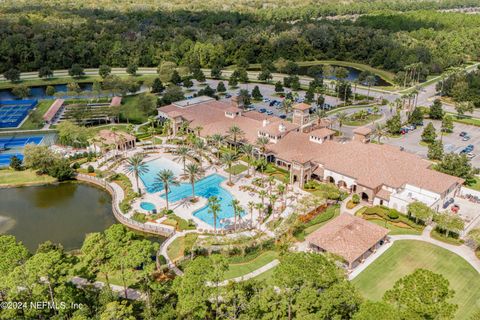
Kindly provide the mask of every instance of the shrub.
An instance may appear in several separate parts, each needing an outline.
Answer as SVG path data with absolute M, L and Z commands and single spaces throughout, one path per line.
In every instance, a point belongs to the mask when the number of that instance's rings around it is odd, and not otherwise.
M 352 209 L 358 205 L 352 200 L 351 200 L 347 202 L 346 207 L 348 209 Z
M 147 220 L 147 218 L 145 214 L 137 212 L 136 212 L 132 215 L 132 219 L 136 221 L 141 223 L 145 223 Z
M 80 168 L 80 164 L 78 162 L 74 162 L 72 166 L 72 168 L 76 170 Z
M 352 197 L 352 202 L 355 204 L 359 204 L 360 202 L 360 198 L 358 194 L 354 194 Z
M 390 211 L 389 209 L 387 214 L 390 219 L 395 220 L 399 218 L 399 214 L 396 210 L 392 209 Z
M 88 173 L 94 173 L 95 171 L 94 167 L 91 165 L 89 165 L 87 169 Z

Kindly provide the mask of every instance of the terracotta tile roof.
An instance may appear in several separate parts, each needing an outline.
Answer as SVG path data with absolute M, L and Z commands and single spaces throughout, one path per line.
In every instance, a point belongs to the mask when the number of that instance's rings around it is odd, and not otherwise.
M 283 133 L 284 134 L 293 130 L 299 129 L 299 125 L 293 124 L 292 122 L 282 121 L 275 121 L 275 122 L 267 124 L 264 128 L 263 126 L 257 130 L 273 135 L 279 135 Z M 280 126 L 284 126 L 284 132 L 280 132 Z
M 43 119 L 48 122 L 52 120 L 55 116 L 59 110 L 63 105 L 64 101 L 64 99 L 56 99 L 49 108 L 47 112 L 44 114 Z
M 129 141 L 136 140 L 135 136 L 134 136 L 122 131 L 118 131 L 114 132 L 113 131 L 104 129 L 99 131 L 98 136 L 107 144 L 111 144 L 120 143 L 122 136 L 124 140 Z
M 312 136 L 323 137 L 327 137 L 335 134 L 335 131 L 331 130 L 327 128 L 322 128 L 320 129 L 316 129 L 308 133 L 308 134 Z
M 354 133 L 362 135 L 367 135 L 371 133 L 372 131 L 372 129 L 371 128 L 366 126 L 362 126 L 362 127 L 357 128 L 353 130 L 353 134 Z
M 358 259 L 378 242 L 384 238 L 388 234 L 389 230 L 358 217 L 347 214 L 342 214 L 305 238 L 308 242 L 317 246 L 326 251 L 343 257 L 347 262 L 352 263 Z
M 303 103 L 299 103 L 294 105 L 293 104 L 293 109 L 302 110 L 302 111 L 310 109 L 311 106 L 309 104 Z
M 376 197 L 378 197 L 382 199 L 387 200 L 387 201 L 390 200 L 391 191 L 390 193 L 389 191 L 382 188 L 381 190 L 380 188 L 380 191 L 376 193 Z
M 116 96 L 114 96 L 111 100 L 110 106 L 120 106 L 122 101 L 122 97 Z

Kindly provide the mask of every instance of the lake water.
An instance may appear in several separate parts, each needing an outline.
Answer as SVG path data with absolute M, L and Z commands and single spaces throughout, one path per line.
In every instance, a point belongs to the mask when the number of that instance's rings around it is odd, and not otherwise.
M 0 189 L 0 232 L 14 235 L 28 247 L 31 251 L 35 251 L 39 244 L 48 240 L 62 244 L 68 250 L 80 248 L 87 233 L 103 231 L 116 222 L 112 212 L 111 197 L 106 191 L 88 184 L 70 182 L 60 184 L 31 187 Z
M 42 99 L 53 99 L 56 97 L 46 95 L 46 86 L 36 86 L 34 87 L 30 87 L 30 94 L 29 98 Z M 0 92 L 0 100 L 10 100 L 19 99 L 19 97 L 15 96 L 10 89 L 2 89 Z M 87 91 L 91 91 L 93 83 L 79 83 L 79 87 L 81 88 L 82 92 Z M 52 85 L 55 89 L 56 92 L 67 92 L 67 84 L 59 84 L 57 85 Z M 82 98 L 82 95 L 77 96 Z

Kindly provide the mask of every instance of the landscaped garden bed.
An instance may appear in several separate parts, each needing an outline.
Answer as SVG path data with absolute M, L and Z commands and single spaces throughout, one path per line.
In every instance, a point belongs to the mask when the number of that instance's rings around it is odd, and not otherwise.
M 340 211 L 339 205 L 334 205 L 329 207 L 324 211 L 316 216 L 312 219 L 307 222 L 302 222 L 301 216 L 297 217 L 297 219 L 294 223 L 293 230 L 292 232 L 294 237 L 299 241 L 304 241 L 306 236 L 319 228 L 325 224 L 333 218 L 339 215 Z
M 355 214 L 371 222 L 389 229 L 391 235 L 400 234 L 421 234 L 425 226 L 416 223 L 403 214 L 394 209 L 392 209 L 382 206 L 376 206 L 372 207 L 364 207 L 360 209 Z

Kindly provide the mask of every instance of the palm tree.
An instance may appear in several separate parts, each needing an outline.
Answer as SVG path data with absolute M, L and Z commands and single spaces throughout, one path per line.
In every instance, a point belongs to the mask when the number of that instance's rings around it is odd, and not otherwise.
M 232 184 L 231 177 L 232 173 L 232 169 L 231 171 L 233 165 L 236 160 L 236 156 L 235 153 L 231 152 L 227 152 L 221 155 L 221 162 L 225 165 L 227 166 L 227 170 L 229 174 L 229 179 L 228 183 L 231 185 Z
M 377 123 L 376 123 L 373 131 L 373 135 L 377 138 L 377 142 L 380 144 L 382 138 L 387 137 L 387 134 L 384 128 L 381 124 Z
M 202 139 L 196 139 L 193 144 L 194 150 L 195 148 L 195 152 L 200 158 L 200 162 L 201 160 L 201 158 L 205 158 L 205 151 L 207 147 L 205 141 Z
M 237 216 L 239 216 L 240 218 L 242 211 L 243 213 L 243 209 L 240 205 L 240 201 L 236 199 L 233 199 L 231 202 L 230 206 L 232 207 L 234 214 L 234 229 L 236 232 L 237 228 Z
M 244 154 L 246 156 L 248 164 L 248 176 L 250 176 L 250 169 L 252 165 L 252 163 L 254 159 L 254 155 L 255 149 L 251 144 L 245 144 L 241 146 L 240 152 Z
M 220 148 L 225 139 L 223 135 L 216 133 L 218 134 L 214 134 L 210 137 L 210 141 L 214 144 L 216 149 L 217 149 L 217 157 L 219 160 L 220 156 Z
M 277 200 L 278 200 L 278 196 L 274 194 L 270 194 L 272 195 L 269 195 L 269 204 L 272 209 L 272 211 L 274 207 Z
M 149 117 L 148 118 L 148 122 L 151 126 L 152 129 L 156 129 L 154 128 L 155 126 L 156 121 L 157 123 L 157 118 L 153 116 Z
M 345 112 L 342 111 L 337 113 L 337 119 L 339 127 L 341 128 L 344 122 L 347 120 L 348 116 L 346 112 Z
M 199 179 L 204 176 L 204 171 L 202 167 L 199 164 L 195 163 L 190 163 L 190 164 L 186 166 L 186 170 L 182 176 L 183 179 L 189 180 L 190 183 L 192 187 L 192 195 L 193 201 L 195 198 L 195 182 Z
M 250 220 L 253 227 L 253 210 L 255 207 L 255 203 L 253 201 L 249 201 L 247 204 L 248 209 L 250 214 Z
M 180 146 L 182 147 L 177 148 L 175 152 L 176 156 L 173 160 L 179 162 L 181 162 L 183 165 L 183 170 L 185 173 L 186 161 L 190 156 L 190 150 L 189 148 L 185 146 Z
M 274 185 L 275 179 L 273 176 L 269 176 L 267 180 L 269 189 L 269 194 L 272 194 L 272 185 Z
M 281 184 L 277 186 L 277 193 L 282 196 L 282 199 L 284 200 L 284 204 L 286 207 L 286 199 L 284 195 L 284 194 L 286 190 L 286 186 L 285 184 Z
M 141 191 L 139 183 L 139 175 L 143 174 L 148 172 L 149 170 L 148 166 L 145 164 L 143 156 L 139 154 L 137 154 L 127 159 L 127 165 L 124 171 L 128 174 L 134 174 L 135 177 L 138 190 L 138 193 L 141 194 Z
M 228 134 L 233 141 L 236 150 L 237 144 L 237 139 L 244 135 L 244 133 L 243 131 L 238 125 L 234 124 L 228 130 Z
M 260 190 L 258 193 L 259 197 L 260 196 L 262 203 L 263 205 L 264 203 L 264 198 L 269 194 L 264 190 Z
M 208 212 L 213 215 L 214 224 L 214 228 L 215 234 L 217 228 L 216 226 L 217 216 L 221 209 L 219 200 L 216 196 L 212 196 L 208 198 L 208 205 L 209 209 Z
M 162 169 L 164 170 L 159 171 L 156 176 L 154 180 L 154 187 L 157 188 L 164 186 L 163 187 L 165 191 L 166 207 L 167 212 L 169 209 L 169 204 L 168 195 L 170 187 L 170 186 L 179 185 L 179 183 L 176 179 L 175 175 L 174 174 L 171 170 L 167 169 Z
M 264 204 L 262 203 L 257 203 L 256 202 L 255 207 L 258 211 L 259 217 L 259 224 L 261 224 L 261 222 L 263 219 L 263 214 Z
M 198 137 L 200 137 L 200 134 L 203 129 L 203 127 L 201 126 L 196 126 L 194 129 L 194 130 L 197 134 Z
M 266 157 L 265 152 L 266 154 L 266 146 L 268 145 L 269 141 L 270 140 L 266 137 L 261 136 L 263 137 L 258 137 L 256 141 L 256 144 L 259 148 L 262 154 Z

